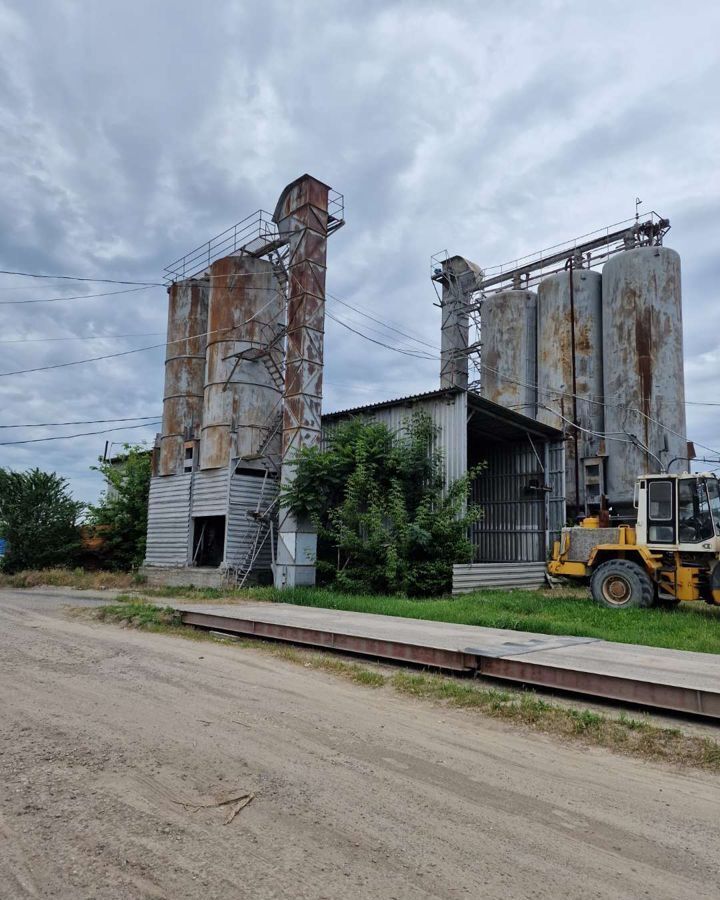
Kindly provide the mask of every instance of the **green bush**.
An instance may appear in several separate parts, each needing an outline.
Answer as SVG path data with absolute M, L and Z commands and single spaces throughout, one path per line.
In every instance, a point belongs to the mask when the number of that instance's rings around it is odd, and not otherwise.
M 72 499 L 66 480 L 55 473 L 48 473 L 35 468 L 22 473 L 0 468 L 0 533 L 7 541 L 6 553 L 0 560 L 0 567 L 9 574 L 26 569 L 41 569 L 57 566 L 70 566 L 75 560 L 80 540 L 76 522 L 84 505 Z
M 102 563 L 110 568 L 128 570 L 142 564 L 145 555 L 149 490 L 151 474 L 151 456 L 146 447 L 126 445 L 122 454 L 112 462 L 105 462 L 96 467 L 105 477 L 108 487 L 100 499 L 98 505 L 90 507 L 90 523 L 97 528 L 103 539 Z
M 295 479 L 284 490 L 285 501 L 297 517 L 311 520 L 318 530 L 318 572 L 321 579 L 344 590 L 424 596 L 440 594 L 450 588 L 453 563 L 471 560 L 472 548 L 467 536 L 469 526 L 480 518 L 479 508 L 467 504 L 470 481 L 482 469 L 481 465 L 445 488 L 444 459 L 434 442 L 438 431 L 427 414 L 418 414 L 407 420 L 402 431 L 396 435 L 383 424 L 356 418 L 342 423 L 329 433 L 325 447 L 304 449 L 295 459 Z

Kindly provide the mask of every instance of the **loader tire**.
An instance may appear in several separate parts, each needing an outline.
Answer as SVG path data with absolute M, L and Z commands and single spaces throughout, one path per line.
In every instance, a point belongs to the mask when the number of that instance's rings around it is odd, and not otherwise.
M 592 574 L 590 584 L 592 596 L 599 604 L 612 609 L 647 608 L 654 604 L 655 588 L 654 583 L 644 569 L 636 563 L 628 560 L 617 559 L 607 561 L 599 566 Z

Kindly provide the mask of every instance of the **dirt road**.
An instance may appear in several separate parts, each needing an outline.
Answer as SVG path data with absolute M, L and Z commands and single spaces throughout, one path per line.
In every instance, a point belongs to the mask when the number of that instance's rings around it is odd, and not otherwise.
M 463 711 L 449 711 L 345 682 L 251 650 L 137 632 L 65 617 L 59 596 L 3 590 L 0 603 L 0 897 L 82 900 L 254 898 L 655 898 L 716 898 L 720 880 L 720 778 L 684 773 L 599 752 L 578 750 Z M 226 825 L 227 807 L 202 807 L 211 797 L 252 791 L 256 799 Z

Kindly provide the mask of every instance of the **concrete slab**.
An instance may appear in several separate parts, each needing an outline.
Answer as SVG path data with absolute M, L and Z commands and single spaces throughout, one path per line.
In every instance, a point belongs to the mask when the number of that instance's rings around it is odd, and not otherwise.
M 200 604 L 171 604 L 182 613 L 187 624 L 361 654 L 428 665 L 459 671 L 474 671 L 504 679 L 574 691 L 586 694 L 720 718 L 720 659 L 718 655 L 647 647 L 573 636 L 557 636 L 371 614 L 279 604 L 198 605 Z

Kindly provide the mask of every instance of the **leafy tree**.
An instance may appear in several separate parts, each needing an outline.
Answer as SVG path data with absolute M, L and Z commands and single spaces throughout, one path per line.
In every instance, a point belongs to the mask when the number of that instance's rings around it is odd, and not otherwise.
M 48 473 L 35 468 L 22 473 L 0 468 L 0 533 L 7 541 L 6 553 L 0 560 L 3 570 L 10 572 L 34 568 L 38 569 L 73 564 L 79 544 L 77 521 L 84 505 L 72 499 L 66 480 L 55 473 Z
M 108 486 L 97 505 L 91 507 L 89 521 L 103 538 L 103 556 L 105 563 L 113 568 L 128 569 L 139 566 L 143 561 L 145 554 L 148 508 L 148 500 L 151 472 L 151 455 L 145 446 L 124 444 L 122 453 L 112 462 L 102 462 L 95 469 L 103 473 Z
M 484 466 L 476 467 L 445 489 L 443 453 L 434 445 L 438 430 L 427 414 L 418 414 L 407 420 L 401 433 L 393 434 L 385 424 L 355 418 L 342 423 L 330 432 L 323 448 L 306 448 L 297 455 L 295 479 L 285 490 L 285 501 L 297 516 L 311 519 L 318 530 L 318 572 L 322 580 L 352 591 L 397 592 L 413 595 L 434 595 L 450 589 L 453 563 L 471 559 L 472 548 L 467 536 L 469 526 L 480 518 L 479 508 L 467 504 L 470 482 Z

